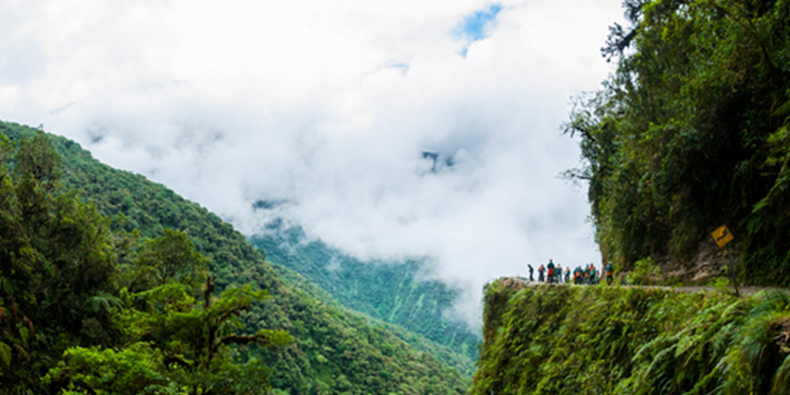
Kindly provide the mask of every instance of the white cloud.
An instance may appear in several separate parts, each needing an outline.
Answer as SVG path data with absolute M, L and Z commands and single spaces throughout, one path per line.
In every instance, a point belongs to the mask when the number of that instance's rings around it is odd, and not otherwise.
M 504 1 L 486 38 L 470 43 L 453 33 L 465 17 L 494 4 L 482 0 L 422 1 L 301 0 L 288 2 L 171 0 L 163 1 L 45 0 L 29 2 L 4 2 L 0 7 L 0 115 L 2 119 L 35 125 L 43 123 L 47 130 L 76 140 L 108 164 L 143 174 L 210 208 L 246 232 L 254 232 L 268 216 L 283 214 L 329 244 L 363 257 L 430 256 L 437 265 L 436 276 L 468 288 L 467 306 L 477 303 L 483 283 L 499 276 L 524 273 L 526 264 L 549 260 L 574 265 L 597 260 L 584 193 L 556 178 L 558 173 L 579 163 L 576 142 L 560 134 L 559 127 L 568 117 L 570 95 L 597 88 L 611 68 L 599 55 L 610 23 L 621 19 L 620 0 Z M 250 209 L 258 198 L 288 202 L 268 212 Z M 438 167 L 421 153 L 438 153 Z M 465 58 L 458 54 L 468 46 Z

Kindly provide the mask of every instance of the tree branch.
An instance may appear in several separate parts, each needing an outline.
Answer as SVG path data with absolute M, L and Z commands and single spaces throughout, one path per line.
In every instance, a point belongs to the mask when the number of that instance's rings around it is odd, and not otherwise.
M 187 368 L 191 370 L 193 368 L 193 364 L 188 362 L 180 357 L 176 356 L 169 356 L 164 358 L 163 362 L 166 364 L 164 365 L 169 367 L 172 364 L 177 364 Z

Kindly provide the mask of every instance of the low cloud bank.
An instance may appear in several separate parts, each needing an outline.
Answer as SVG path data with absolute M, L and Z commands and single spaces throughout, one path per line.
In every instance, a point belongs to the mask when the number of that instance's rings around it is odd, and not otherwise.
M 483 2 L 478 0 L 417 2 L 308 1 L 265 4 L 255 1 L 171 1 L 113 2 L 59 0 L 0 4 L 0 54 L 0 118 L 35 125 L 76 140 L 107 164 L 144 174 L 218 213 L 248 235 L 259 232 L 275 217 L 303 226 L 308 235 L 363 259 L 400 259 L 425 256 L 435 263 L 434 276 L 466 290 L 458 311 L 472 323 L 478 320 L 482 284 L 501 275 L 525 274 L 527 262 L 536 265 L 549 260 L 573 266 L 598 260 L 584 192 L 557 178 L 558 173 L 578 165 L 577 143 L 559 132 L 568 115 L 570 96 L 595 88 L 611 69 L 599 55 L 609 24 L 622 18 L 619 0 Z

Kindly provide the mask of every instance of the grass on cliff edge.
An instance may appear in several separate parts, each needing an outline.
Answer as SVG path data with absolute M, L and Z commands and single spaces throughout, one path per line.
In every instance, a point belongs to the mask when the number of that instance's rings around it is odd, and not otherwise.
M 721 293 L 680 293 L 667 290 L 597 286 L 593 287 L 541 286 L 517 290 L 499 280 L 486 285 L 482 352 L 469 394 L 790 394 L 790 350 L 787 344 L 790 334 L 790 297 L 786 291 L 771 291 L 740 299 Z

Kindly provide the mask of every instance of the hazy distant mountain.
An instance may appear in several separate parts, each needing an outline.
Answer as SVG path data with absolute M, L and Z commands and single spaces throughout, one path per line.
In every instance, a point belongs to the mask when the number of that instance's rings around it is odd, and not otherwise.
M 452 308 L 458 291 L 438 281 L 418 281 L 418 273 L 424 269 L 425 262 L 412 260 L 404 262 L 363 262 L 329 247 L 319 240 L 306 242 L 303 231 L 298 228 L 281 229 L 276 223 L 266 235 L 252 236 L 249 242 L 266 251 L 267 259 L 280 264 L 300 274 L 316 284 L 347 307 L 388 322 L 400 325 L 439 344 L 447 346 L 459 353 L 476 360 L 478 355 L 479 335 L 459 320 L 452 319 Z

